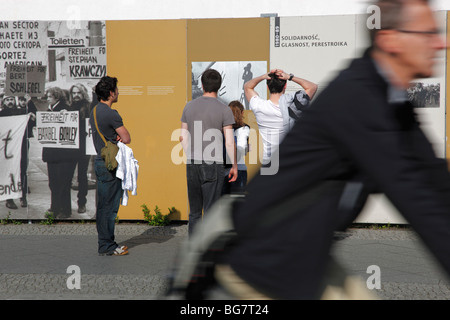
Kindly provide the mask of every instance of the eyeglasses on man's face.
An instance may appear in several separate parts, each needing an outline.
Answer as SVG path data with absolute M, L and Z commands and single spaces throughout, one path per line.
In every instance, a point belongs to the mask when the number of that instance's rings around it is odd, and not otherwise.
M 428 35 L 433 36 L 441 34 L 442 33 L 438 30 L 423 31 L 413 30 L 395 29 L 396 31 L 404 33 L 415 34 Z

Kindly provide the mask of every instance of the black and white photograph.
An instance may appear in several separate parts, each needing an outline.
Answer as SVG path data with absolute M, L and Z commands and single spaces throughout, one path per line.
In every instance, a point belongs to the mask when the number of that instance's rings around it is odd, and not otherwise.
M 222 77 L 222 85 L 218 93 L 218 99 L 228 105 L 229 102 L 235 100 L 239 100 L 244 106 L 247 111 L 249 109 L 248 102 L 245 98 L 244 93 L 244 83 L 251 79 L 256 75 L 264 74 L 267 70 L 267 61 L 216 61 L 214 62 L 192 62 L 192 99 L 202 95 L 203 93 L 201 86 L 201 76 L 204 71 L 210 68 L 212 68 L 220 72 Z M 261 83 L 255 89 L 261 97 L 267 97 L 267 87 L 265 83 Z
M 95 219 L 95 193 L 96 183 L 93 168 L 93 159 L 95 152 L 90 135 L 89 117 L 91 109 L 95 105 L 97 100 L 93 91 L 96 81 L 106 74 L 106 30 L 104 21 L 21 21 L 1 21 L 0 26 L 1 51 L 0 80 L 0 135 L 3 142 L 1 149 L 2 165 L 0 169 L 0 219 L 7 219 L 84 219 Z
M 414 82 L 410 87 L 407 92 L 408 92 L 408 99 L 413 103 L 416 108 L 440 108 L 440 82 L 434 83 Z

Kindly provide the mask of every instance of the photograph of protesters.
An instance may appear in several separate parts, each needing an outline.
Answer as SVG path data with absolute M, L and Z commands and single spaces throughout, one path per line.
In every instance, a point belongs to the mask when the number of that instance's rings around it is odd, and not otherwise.
M 90 155 L 86 155 L 86 118 L 89 118 L 90 110 L 90 99 L 86 87 L 82 84 L 76 84 L 71 87 L 69 91 L 70 107 L 72 111 L 79 111 L 79 155 L 77 165 L 77 179 L 78 185 L 77 187 L 78 191 L 77 195 L 78 199 L 78 213 L 86 213 L 86 208 L 88 188 L 88 170 L 90 158 Z
M 71 183 L 74 172 L 79 156 L 79 149 L 58 148 L 44 147 L 42 153 L 42 160 L 47 163 L 49 186 L 51 193 L 51 205 L 48 212 L 53 214 L 54 218 L 68 218 L 72 215 L 71 204 Z M 70 110 L 65 100 L 65 95 L 62 89 L 55 87 L 51 87 L 46 92 L 47 101 L 49 102 L 48 111 L 57 112 L 64 110 Z

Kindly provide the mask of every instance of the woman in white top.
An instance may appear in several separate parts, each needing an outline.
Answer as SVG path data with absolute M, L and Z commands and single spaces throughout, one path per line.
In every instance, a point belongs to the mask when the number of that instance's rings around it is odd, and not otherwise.
M 250 130 L 250 126 L 244 123 L 243 116 L 244 118 L 244 108 L 241 102 L 235 100 L 228 103 L 235 117 L 235 123 L 233 126 L 236 145 L 238 169 L 238 176 L 237 180 L 233 182 L 229 182 L 228 175 L 230 161 L 225 162 L 225 175 L 223 188 L 222 190 L 222 194 L 239 193 L 245 193 L 245 187 L 247 183 L 247 168 L 245 162 L 245 157 L 249 150 L 248 138 Z

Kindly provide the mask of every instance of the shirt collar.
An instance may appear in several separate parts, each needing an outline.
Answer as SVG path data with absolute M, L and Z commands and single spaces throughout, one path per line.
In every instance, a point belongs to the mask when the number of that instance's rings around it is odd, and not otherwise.
M 391 103 L 403 103 L 407 101 L 408 101 L 407 91 L 404 89 L 400 89 L 392 85 L 390 81 L 388 76 L 389 72 L 381 67 L 379 63 L 377 63 L 373 58 L 373 61 L 377 71 L 386 82 L 387 82 L 388 86 L 388 102 Z
M 60 101 L 58 100 L 53 106 L 49 105 L 49 110 L 53 111 L 55 107 L 59 104 Z

